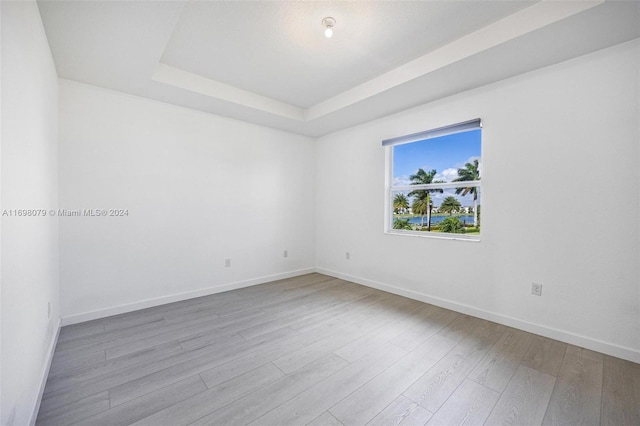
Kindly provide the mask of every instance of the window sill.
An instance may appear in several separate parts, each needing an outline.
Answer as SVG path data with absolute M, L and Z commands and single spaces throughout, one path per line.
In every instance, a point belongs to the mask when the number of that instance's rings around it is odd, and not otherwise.
M 395 235 L 412 237 L 434 239 L 454 240 L 470 242 L 481 242 L 480 236 L 469 236 L 462 234 L 455 234 L 433 233 L 428 232 L 424 231 L 420 231 L 416 232 L 412 231 L 392 230 L 385 230 L 385 234 L 390 235 Z

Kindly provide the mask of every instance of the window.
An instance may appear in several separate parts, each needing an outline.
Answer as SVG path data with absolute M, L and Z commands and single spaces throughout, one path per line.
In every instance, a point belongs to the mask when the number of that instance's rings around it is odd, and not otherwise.
M 476 119 L 465 122 L 386 140 L 382 143 L 387 151 L 387 174 L 385 232 L 392 233 L 448 238 L 476 240 L 480 239 L 481 218 L 481 119 Z

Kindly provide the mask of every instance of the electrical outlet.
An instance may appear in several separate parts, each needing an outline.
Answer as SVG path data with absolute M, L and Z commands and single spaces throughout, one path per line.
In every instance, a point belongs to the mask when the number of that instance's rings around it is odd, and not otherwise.
M 225 259 L 224 263 L 225 267 L 231 267 L 231 259 L 229 258 L 227 259 Z
M 288 250 L 284 250 L 283 255 L 284 258 L 287 258 L 288 256 Z
M 542 284 L 532 283 L 531 286 L 531 294 L 538 296 L 541 296 L 542 294 Z
M 346 257 L 345 255 L 346 260 L 350 260 L 350 252 L 346 252 Z

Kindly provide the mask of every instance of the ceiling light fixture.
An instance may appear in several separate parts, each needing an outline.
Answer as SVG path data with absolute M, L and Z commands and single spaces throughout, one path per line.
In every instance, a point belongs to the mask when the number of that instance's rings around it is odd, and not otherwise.
M 324 33 L 326 38 L 331 38 L 333 34 L 333 28 L 336 22 L 336 20 L 332 17 L 325 17 L 322 21 L 322 25 L 325 29 Z

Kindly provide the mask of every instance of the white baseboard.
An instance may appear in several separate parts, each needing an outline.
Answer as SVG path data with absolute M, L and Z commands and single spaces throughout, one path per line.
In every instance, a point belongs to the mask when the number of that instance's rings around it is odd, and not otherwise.
M 458 312 L 487 320 L 571 344 L 634 362 L 640 364 L 640 351 L 589 337 L 504 315 L 484 310 L 468 305 L 441 298 L 430 296 L 426 294 L 355 276 L 321 268 L 316 268 L 316 272 L 402 296 L 438 306 Z
M 265 276 L 243 281 L 229 283 L 218 286 L 187 292 L 174 294 L 140 301 L 111 307 L 67 316 L 62 317 L 62 326 L 74 324 L 107 317 L 120 314 L 161 305 L 214 294 L 265 283 L 282 279 L 290 278 L 315 272 L 315 268 L 312 267 L 288 272 Z
M 59 336 L 61 327 L 61 320 L 58 319 L 55 332 L 47 350 L 45 361 L 41 372 L 39 388 L 36 397 L 36 399 L 33 403 L 33 409 L 29 425 L 34 426 L 36 422 L 39 410 L 47 381 L 49 373 Z

